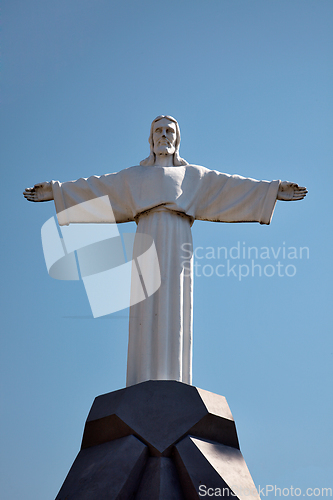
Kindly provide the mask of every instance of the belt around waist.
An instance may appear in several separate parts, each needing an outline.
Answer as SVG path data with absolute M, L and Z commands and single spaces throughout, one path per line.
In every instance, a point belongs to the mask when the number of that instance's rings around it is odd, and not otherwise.
M 150 215 L 151 213 L 158 212 L 164 212 L 185 218 L 189 220 L 191 226 L 193 225 L 194 219 L 194 218 L 186 214 L 186 213 L 175 210 L 169 209 L 164 206 L 158 206 L 139 213 L 134 217 L 135 222 L 138 224 L 140 218 L 143 217 Z

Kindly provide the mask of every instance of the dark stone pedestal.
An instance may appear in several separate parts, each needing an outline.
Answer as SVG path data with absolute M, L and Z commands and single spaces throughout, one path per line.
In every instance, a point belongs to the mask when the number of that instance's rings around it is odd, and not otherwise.
M 228 496 L 245 500 L 260 499 L 239 448 L 235 423 L 225 398 L 201 389 L 175 381 L 149 381 L 97 397 L 94 402 L 87 419 L 83 436 L 81 449 L 70 470 L 55 500 L 193 500 L 202 498 Z

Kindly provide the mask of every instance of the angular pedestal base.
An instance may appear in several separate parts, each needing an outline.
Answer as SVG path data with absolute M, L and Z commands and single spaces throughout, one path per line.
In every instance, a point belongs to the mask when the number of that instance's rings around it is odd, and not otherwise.
M 86 422 L 81 449 L 55 500 L 192 500 L 208 497 L 227 496 L 244 500 L 258 500 L 259 496 L 240 450 L 234 420 L 224 397 L 175 381 L 149 381 L 97 397 L 94 402 Z

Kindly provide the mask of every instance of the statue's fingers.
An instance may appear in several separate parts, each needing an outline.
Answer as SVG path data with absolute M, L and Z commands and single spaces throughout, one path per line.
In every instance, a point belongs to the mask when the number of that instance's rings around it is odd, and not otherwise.
M 300 196 L 304 196 L 307 194 L 304 192 L 294 192 L 294 195 L 292 195 L 297 197 Z
M 37 197 L 36 196 L 35 194 L 27 194 L 23 196 L 30 201 L 35 201 Z

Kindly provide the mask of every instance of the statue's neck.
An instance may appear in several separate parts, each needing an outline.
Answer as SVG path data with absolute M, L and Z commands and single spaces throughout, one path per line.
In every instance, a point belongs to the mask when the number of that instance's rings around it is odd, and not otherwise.
M 156 155 L 155 157 L 155 161 L 154 166 L 169 167 L 174 166 L 173 159 L 173 155 Z

